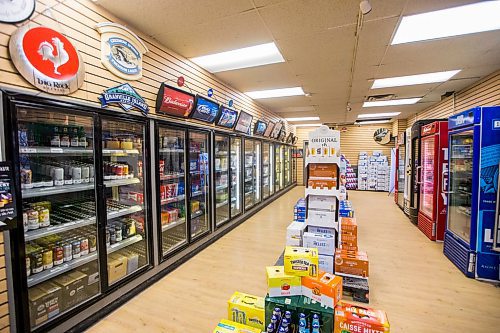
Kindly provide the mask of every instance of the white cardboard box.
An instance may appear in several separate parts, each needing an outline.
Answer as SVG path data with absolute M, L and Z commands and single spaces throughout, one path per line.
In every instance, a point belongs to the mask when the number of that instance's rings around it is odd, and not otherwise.
M 303 247 L 312 248 L 318 248 L 318 254 L 334 255 L 335 251 L 335 235 L 329 234 L 323 234 L 317 233 L 305 232 L 303 236 Z
M 298 239 L 294 238 L 286 237 L 286 246 L 295 246 L 302 247 L 302 239 Z
M 318 209 L 322 210 L 335 211 L 336 207 L 336 197 L 332 196 L 308 195 L 308 208 L 311 209 Z
M 319 269 L 328 273 L 334 274 L 334 256 L 332 255 L 324 255 L 320 254 L 318 255 L 319 263 Z
M 287 238 L 296 239 L 302 239 L 302 236 L 307 226 L 306 224 L 307 223 L 294 221 L 287 228 Z
M 307 231 L 308 232 L 312 233 L 327 234 L 335 234 L 335 230 L 334 228 L 330 228 L 314 226 L 308 226 Z
M 307 219 L 307 223 L 312 225 L 323 226 L 329 226 L 327 225 L 332 224 L 335 222 L 336 216 L 335 211 L 319 210 L 309 209 L 308 212 Z

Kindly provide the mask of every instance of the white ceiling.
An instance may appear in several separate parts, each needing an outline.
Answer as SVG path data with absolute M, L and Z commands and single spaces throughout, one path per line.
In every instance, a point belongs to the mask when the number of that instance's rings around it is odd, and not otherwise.
M 210 54 L 274 41 L 287 62 L 257 67 L 217 73 L 217 77 L 242 91 L 247 91 L 299 86 L 312 96 L 289 97 L 258 100 L 262 105 L 286 117 L 319 115 L 322 122 L 353 122 L 359 113 L 398 111 L 403 112 L 398 118 L 405 118 L 439 101 L 443 93 L 450 91 L 457 91 L 500 68 L 500 30 L 438 40 L 390 46 L 390 41 L 402 16 L 437 10 L 475 2 L 460 0 L 370 0 L 373 10 L 365 17 L 360 34 L 351 89 L 349 86 L 359 5 L 359 0 L 149 0 L 98 0 L 97 3 L 144 33 L 154 38 L 167 47 L 188 58 Z M 448 70 L 463 69 L 447 83 L 370 90 L 373 79 Z M 391 93 L 401 98 L 425 96 L 418 104 L 408 106 L 360 108 L 366 96 Z M 346 105 L 351 102 L 352 112 L 346 113 Z

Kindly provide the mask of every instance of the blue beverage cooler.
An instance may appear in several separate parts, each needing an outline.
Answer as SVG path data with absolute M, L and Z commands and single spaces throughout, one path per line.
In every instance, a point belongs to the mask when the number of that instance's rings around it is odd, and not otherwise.
M 476 279 L 499 282 L 500 278 L 499 268 L 500 264 L 500 252 L 493 252 L 493 243 L 496 203 L 498 187 L 500 152 L 500 107 L 477 107 L 453 116 L 449 118 L 449 163 L 450 183 L 448 201 L 447 228 L 444 243 L 444 254 L 467 276 Z

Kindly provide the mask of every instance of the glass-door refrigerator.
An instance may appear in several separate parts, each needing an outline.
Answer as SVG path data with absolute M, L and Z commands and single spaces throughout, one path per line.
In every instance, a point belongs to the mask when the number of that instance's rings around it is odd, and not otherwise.
M 158 147 L 158 154 L 156 159 L 157 189 L 157 203 L 161 233 L 160 242 L 162 256 L 165 257 L 188 243 L 187 213 L 186 180 L 187 176 L 185 167 L 186 163 L 186 130 L 171 126 L 158 124 L 156 131 L 156 140 Z
M 215 151 L 214 167 L 215 183 L 215 222 L 217 227 L 230 220 L 230 200 L 229 195 L 230 167 L 229 169 L 230 161 L 229 136 L 227 135 L 215 134 L 215 143 L 214 147 Z
M 271 151 L 271 144 L 268 142 L 263 142 L 262 151 L 262 191 L 263 199 L 269 198 L 271 193 L 270 190 L 272 186 L 271 177 L 272 172 L 271 163 L 272 158 Z
M 261 201 L 261 141 L 246 138 L 244 142 L 244 195 L 245 209 L 249 209 Z
M 430 240 L 443 241 L 446 222 L 446 213 L 447 197 L 446 193 L 448 185 L 448 121 L 438 121 L 422 126 L 421 131 L 422 137 L 421 141 L 422 151 L 422 166 L 419 183 L 420 185 L 420 209 L 418 219 L 418 227 Z
M 231 200 L 231 218 L 234 218 L 242 214 L 243 210 L 242 208 L 243 204 L 243 194 L 242 192 L 243 188 L 242 184 L 243 182 L 242 167 L 243 163 L 242 156 L 242 138 L 238 136 L 230 136 L 230 170 L 231 188 L 230 192 Z
M 275 191 L 275 147 L 273 143 L 269 143 L 269 196 L 271 197 L 274 195 Z
M 7 97 L 4 110 L 5 123 L 0 124 L 11 134 L 6 146 L 8 159 L 14 161 L 15 178 L 18 216 L 18 227 L 14 232 L 12 254 L 16 270 L 16 297 L 20 310 L 16 315 L 20 317 L 18 331 L 43 331 L 83 309 L 89 301 L 108 291 L 110 287 L 150 266 L 150 252 L 148 246 L 149 198 L 145 189 L 149 181 L 144 164 L 148 155 L 144 144 L 147 133 L 145 120 L 139 117 L 100 116 L 100 110 L 69 104 L 57 103 L 30 97 Z
M 288 187 L 291 183 L 291 156 L 290 146 L 283 146 L 284 162 L 284 187 Z
M 460 113 L 449 118 L 448 122 L 449 136 L 449 187 L 447 225 L 444 242 L 444 254 L 468 277 L 496 282 L 500 281 L 499 271 L 500 263 L 500 253 L 493 251 L 493 238 L 492 231 L 494 227 L 495 215 L 495 207 L 497 198 L 500 154 L 500 107 L 477 107 Z
M 394 194 L 395 203 L 402 209 L 404 209 L 404 199 L 405 177 L 405 132 L 402 132 L 397 136 L 396 141 L 396 155 L 397 161 L 396 161 L 395 184 L 395 196 Z
M 149 266 L 149 253 L 147 235 L 148 226 L 146 212 L 147 193 L 146 188 L 149 184 L 146 174 L 147 172 L 144 147 L 147 123 L 108 117 L 103 117 L 101 121 L 102 149 L 99 157 L 102 161 L 103 187 L 106 216 L 106 222 L 104 231 L 107 257 L 106 263 L 108 285 L 113 285 L 144 267 Z M 126 265 L 126 269 L 121 268 Z
M 279 192 L 283 187 L 283 164 L 282 151 L 282 147 L 279 143 L 274 145 L 275 153 L 275 192 Z
M 188 156 L 188 162 L 189 168 L 187 193 L 189 193 L 188 212 L 190 219 L 190 240 L 194 241 L 207 234 L 211 231 L 211 215 L 210 211 L 211 207 L 210 202 L 210 158 L 210 133 L 205 131 L 189 129 L 188 134 L 189 149 Z

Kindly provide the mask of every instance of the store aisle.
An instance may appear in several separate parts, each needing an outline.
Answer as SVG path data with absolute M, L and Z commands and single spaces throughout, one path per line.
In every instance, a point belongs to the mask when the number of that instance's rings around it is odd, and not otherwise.
M 499 327 L 500 289 L 487 284 L 465 278 L 442 254 L 442 244 L 432 243 L 412 225 L 386 193 L 362 192 L 351 191 L 350 196 L 358 218 L 360 248 L 368 252 L 370 259 L 370 275 L 371 301 L 370 306 L 386 310 L 390 319 L 392 332 L 457 332 L 462 331 L 493 332 Z M 240 226 L 155 284 L 91 328 L 88 332 L 119 333 L 143 331 L 147 332 L 190 333 L 211 332 L 219 320 L 227 317 L 227 300 L 235 290 L 263 296 L 266 290 L 265 267 L 274 263 L 283 250 L 286 228 L 293 216 L 293 205 L 304 192 L 304 187 L 297 187 L 262 210 Z

